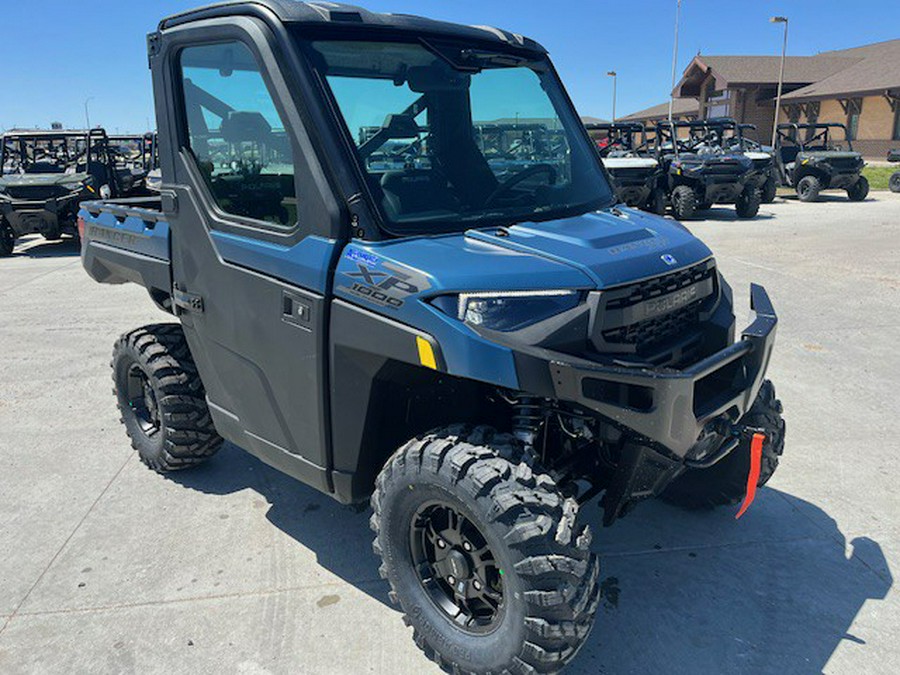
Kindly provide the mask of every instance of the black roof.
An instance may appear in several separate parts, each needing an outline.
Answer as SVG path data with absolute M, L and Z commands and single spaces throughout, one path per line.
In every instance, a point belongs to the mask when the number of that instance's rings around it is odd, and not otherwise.
M 545 49 L 535 41 L 520 35 L 487 26 L 468 26 L 433 20 L 412 15 L 376 13 L 357 6 L 326 2 L 300 2 L 296 0 L 225 0 L 225 1 L 177 14 L 162 20 L 158 27 L 162 30 L 204 19 L 226 16 L 244 15 L 265 18 L 273 15 L 282 23 L 300 25 L 340 27 L 350 29 L 363 27 L 369 29 L 398 31 L 492 42 L 512 47 L 545 53 Z
M 614 123 L 593 123 L 585 124 L 585 126 L 588 130 L 605 131 L 644 131 L 645 129 L 644 125 L 639 122 L 618 122 Z
M 844 124 L 831 122 L 832 123 L 779 123 L 778 129 L 791 129 L 793 128 L 800 129 L 833 128 L 840 128 L 845 129 L 846 127 Z

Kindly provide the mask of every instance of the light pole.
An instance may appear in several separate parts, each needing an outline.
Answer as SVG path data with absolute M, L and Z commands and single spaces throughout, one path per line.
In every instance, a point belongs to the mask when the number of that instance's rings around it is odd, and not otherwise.
M 95 98 L 92 96 L 85 99 L 84 103 L 85 115 L 87 128 L 88 132 L 91 128 L 89 113 L 89 102 Z
M 784 27 L 783 47 L 781 57 L 780 69 L 775 108 L 771 146 L 774 149 L 777 139 L 777 132 L 784 77 L 785 61 L 788 36 L 788 17 L 776 16 L 770 19 L 770 23 L 782 23 Z
M 675 21 L 673 54 L 672 71 L 670 97 L 668 112 L 668 121 L 671 123 L 673 119 L 674 93 L 674 89 L 676 78 L 678 51 L 679 27 L 680 18 L 681 0 L 677 0 L 676 16 Z
M 607 71 L 607 76 L 613 77 L 613 87 L 612 110 L 612 122 L 615 123 L 616 121 L 616 105 L 617 83 L 617 71 Z

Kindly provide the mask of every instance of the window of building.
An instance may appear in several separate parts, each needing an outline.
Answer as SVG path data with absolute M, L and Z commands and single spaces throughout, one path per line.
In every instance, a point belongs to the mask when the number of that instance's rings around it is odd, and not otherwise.
M 893 129 L 892 140 L 900 140 L 900 104 L 896 108 L 895 112 Z
M 182 84 L 189 145 L 205 182 L 220 209 L 229 214 L 280 225 L 296 223 L 297 213 L 292 142 L 253 53 L 244 44 L 235 41 L 187 48 L 181 54 Z
M 847 125 L 848 135 L 850 140 L 856 140 L 857 137 L 862 106 L 862 99 L 856 98 L 858 99 L 849 99 L 847 102 Z
M 706 117 L 708 119 L 719 117 L 726 117 L 730 115 L 731 90 L 714 90 L 711 86 L 707 90 Z

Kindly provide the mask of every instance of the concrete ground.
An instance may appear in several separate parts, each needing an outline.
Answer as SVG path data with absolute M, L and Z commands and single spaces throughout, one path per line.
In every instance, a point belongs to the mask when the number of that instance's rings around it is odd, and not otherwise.
M 164 479 L 145 469 L 130 450 L 110 395 L 109 354 L 117 334 L 145 323 L 166 320 L 138 287 L 103 287 L 86 278 L 73 245 L 33 241 L 21 246 L 15 256 L 0 263 L 0 673 L 436 673 L 414 646 L 377 575 L 366 515 L 355 514 L 229 446 L 201 469 Z M 715 219 L 690 225 L 711 246 L 735 290 L 741 325 L 746 325 L 749 282 L 765 284 L 780 314 L 779 339 L 770 374 L 784 403 L 789 435 L 782 467 L 745 518 L 735 523 L 733 509 L 695 515 L 650 502 L 610 529 L 600 530 L 597 506 L 582 510 L 595 527 L 594 548 L 602 556 L 604 600 L 590 641 L 567 673 L 896 673 L 900 668 L 900 597 L 894 590 L 893 570 L 900 569 L 900 492 L 896 488 L 900 427 L 900 311 L 900 196 L 878 193 L 862 205 L 835 198 L 815 206 L 788 200 L 765 206 L 756 221 L 735 221 L 731 209 L 715 209 Z

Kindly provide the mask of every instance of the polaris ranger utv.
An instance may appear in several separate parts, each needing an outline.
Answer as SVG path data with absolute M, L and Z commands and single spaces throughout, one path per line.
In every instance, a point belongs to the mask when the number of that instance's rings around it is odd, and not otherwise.
M 124 334 L 113 349 L 113 379 L 124 426 L 143 462 L 159 473 L 188 468 L 206 460 L 228 439 L 271 465 L 348 505 L 370 500 L 380 569 L 424 653 L 455 673 L 552 673 L 571 660 L 589 635 L 600 598 L 599 566 L 578 506 L 601 495 L 607 525 L 654 495 L 691 509 L 750 502 L 775 469 L 785 441 L 780 405 L 766 376 L 778 319 L 763 287 L 749 289 L 755 319 L 736 342 L 732 294 L 707 247 L 676 222 L 619 206 L 601 163 L 544 49 L 532 40 L 499 29 L 462 26 L 340 5 L 256 0 L 212 6 L 167 18 L 149 38 L 163 181 L 159 199 L 100 201 L 83 205 L 83 266 L 97 282 L 141 284 L 177 322 L 146 326 Z M 487 157 L 478 144 L 477 127 L 519 116 L 541 125 L 562 147 L 537 142 L 521 165 Z M 415 161 L 397 166 L 382 159 L 399 142 L 419 142 Z
M 862 156 L 854 151 L 846 127 L 838 123 L 826 123 L 806 124 L 786 123 L 778 125 L 775 151 L 782 184 L 794 188 L 800 200 L 806 202 L 816 202 L 821 191 L 828 189 L 845 189 L 850 201 L 863 201 L 869 195 L 869 182 L 861 173 L 865 165 Z M 834 141 L 833 132 L 841 132 L 847 149 Z
M 761 200 L 757 177 L 752 161 L 743 154 L 724 150 L 721 133 L 716 124 L 705 121 L 686 121 L 682 122 L 660 122 L 656 128 L 655 140 L 656 154 L 665 175 L 664 183 L 674 216 L 679 220 L 692 219 L 697 212 L 711 208 L 715 204 L 734 204 L 739 218 L 748 219 L 757 216 Z
M 761 193 L 761 202 L 767 204 L 772 203 L 775 199 L 777 194 L 778 178 L 775 159 L 771 147 L 763 147 L 756 137 L 757 131 L 756 125 L 750 124 L 737 124 L 737 146 L 742 154 L 746 156 L 752 161 L 758 179 L 756 184 Z
M 49 240 L 58 240 L 64 235 L 77 235 L 76 220 L 80 204 L 83 200 L 118 196 L 116 168 L 109 149 L 107 136 L 101 128 L 88 131 L 27 131 L 6 133 L 0 145 L 0 257 L 12 254 L 16 238 L 33 233 L 39 233 Z
M 586 125 L 589 132 L 603 133 L 602 146 L 598 144 L 600 155 L 609 174 L 618 199 L 627 206 L 640 208 L 663 216 L 666 208 L 666 193 L 662 186 L 662 175 L 658 160 L 650 154 L 645 127 L 639 123 L 603 123 Z

